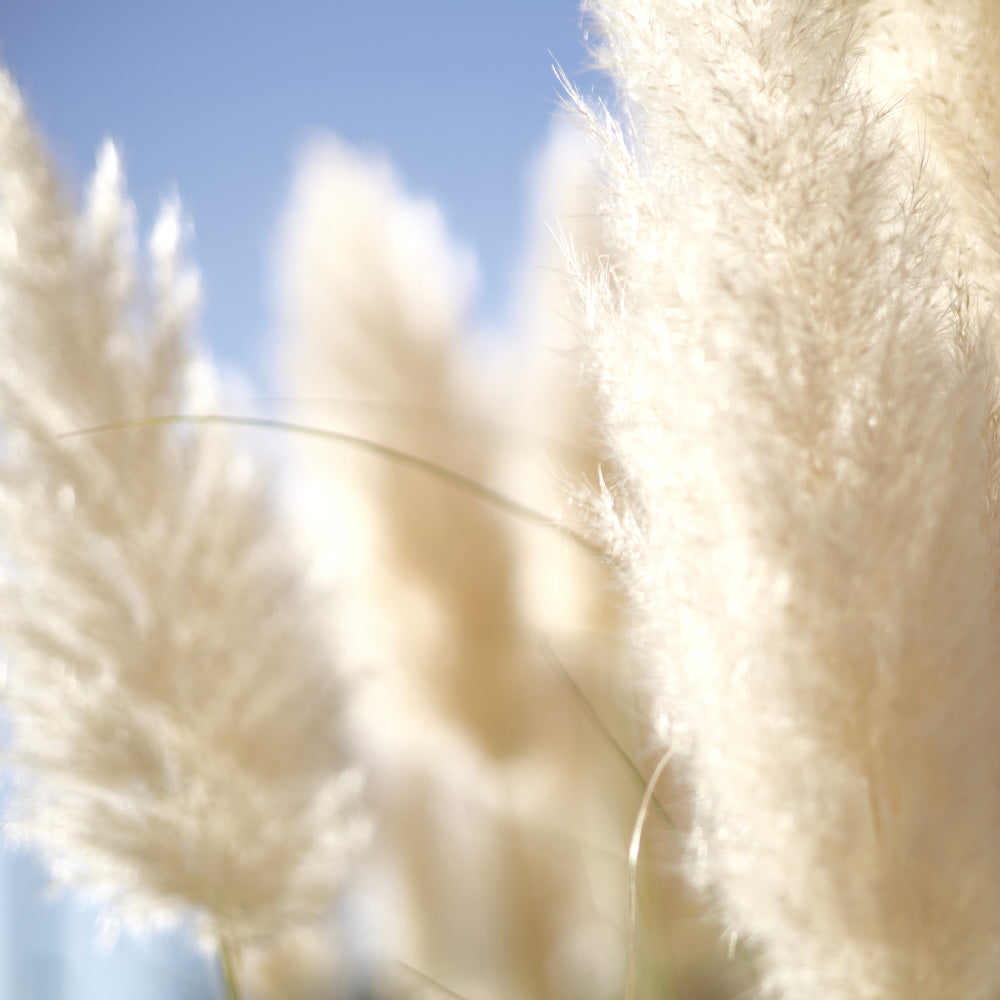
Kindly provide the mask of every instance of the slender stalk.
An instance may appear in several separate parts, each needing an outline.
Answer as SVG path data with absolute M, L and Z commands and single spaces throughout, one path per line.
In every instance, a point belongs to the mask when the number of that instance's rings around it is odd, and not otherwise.
M 628 911 L 629 925 L 626 992 L 626 1000 L 634 1000 L 636 983 L 638 916 L 637 876 L 640 847 L 643 829 L 650 805 L 655 798 L 655 788 L 673 754 L 673 749 L 668 749 L 657 765 L 646 787 L 634 826 L 629 849 L 628 890 Z
M 237 948 L 231 944 L 224 935 L 220 934 L 218 943 L 220 966 L 225 987 L 227 1000 L 242 1000 L 242 992 L 239 977 L 239 953 Z
M 597 463 L 598 459 L 593 450 L 570 441 L 532 429 L 449 408 L 356 397 L 319 395 L 307 396 L 298 394 L 293 396 L 267 395 L 241 399 L 234 397 L 233 402 L 240 404 L 251 403 L 259 405 L 298 403 L 325 406 L 332 410 L 348 409 L 358 411 L 367 411 L 409 420 L 417 419 L 434 421 L 443 426 L 453 425 L 465 430 L 473 427 L 488 434 L 558 451 L 579 460 Z
M 59 435 L 60 440 L 100 432 L 175 423 L 221 424 L 283 431 L 318 437 L 326 440 L 359 448 L 429 474 L 450 485 L 473 495 L 494 507 L 523 521 L 556 532 L 597 556 L 605 556 L 604 550 L 573 529 L 526 505 L 467 476 L 410 453 L 359 436 L 292 422 L 264 418 L 211 414 L 195 415 L 175 414 L 119 422 L 76 430 Z
M 606 739 L 611 747 L 627 767 L 641 787 L 648 790 L 649 786 L 637 765 L 602 718 L 574 678 L 559 660 L 548 640 L 542 640 L 541 645 L 542 655 L 551 669 L 564 680 L 575 697 L 581 709 Z M 681 843 L 679 830 L 666 809 L 655 794 L 655 788 L 650 792 L 652 804 L 666 824 L 675 843 Z
M 401 960 L 396 960 L 399 967 L 409 974 L 436 990 L 442 995 L 454 998 L 457 1000 L 466 1000 L 463 994 L 458 993 L 446 986 L 438 980 L 413 966 Z

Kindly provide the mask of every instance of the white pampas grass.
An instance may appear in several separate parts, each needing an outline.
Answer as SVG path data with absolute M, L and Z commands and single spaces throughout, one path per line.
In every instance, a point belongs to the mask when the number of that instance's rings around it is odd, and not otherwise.
M 203 937 L 233 946 L 271 941 L 284 931 L 324 917 L 365 832 L 357 813 L 358 777 L 343 767 L 337 736 L 343 689 L 311 601 L 302 590 L 267 489 L 219 429 L 159 424 L 62 437 L 88 428 L 173 413 L 211 403 L 210 379 L 185 338 L 197 289 L 178 252 L 184 225 L 176 207 L 168 204 L 152 233 L 152 282 L 145 288 L 134 267 L 132 206 L 123 197 L 120 163 L 110 144 L 101 153 L 86 212 L 79 220 L 66 207 L 11 79 L 0 76 L 0 407 L 4 445 L 0 463 L 0 525 L 5 576 L 2 592 L 3 647 L 9 659 L 4 699 L 15 721 L 9 756 L 20 776 L 12 832 L 43 851 L 59 882 L 91 891 L 111 903 L 111 916 L 135 928 L 190 917 Z
M 947 186 L 957 208 L 956 227 L 969 243 L 964 254 L 975 259 L 984 253 L 992 256 L 993 278 L 1000 246 L 1000 203 L 997 196 L 996 165 L 1000 152 L 1000 8 L 990 0 L 863 0 L 857 4 L 871 22 L 871 40 L 866 49 L 874 84 L 885 99 L 899 101 L 903 109 L 915 119 L 934 164 L 936 181 Z M 984 283 L 978 287 L 989 296 L 995 295 L 995 282 L 991 290 Z M 972 273 L 975 280 L 988 281 L 988 276 Z
M 540 671 L 517 614 L 517 556 L 507 516 L 433 475 L 360 451 L 305 443 L 299 495 L 315 516 L 302 517 L 313 548 L 351 600 L 349 625 L 364 622 L 363 655 L 373 675 L 362 700 L 364 738 L 394 879 L 381 946 L 462 991 L 489 996 L 538 995 L 544 957 L 554 935 L 549 920 L 563 866 L 548 864 L 543 876 L 526 877 L 518 845 L 512 846 L 510 799 L 540 784 L 539 735 L 555 728 L 542 699 L 551 697 L 552 679 Z M 281 290 L 284 342 L 297 419 L 388 444 L 481 482 L 496 484 L 505 439 L 496 422 L 510 419 L 511 405 L 492 407 L 497 379 L 467 337 L 471 257 L 454 244 L 435 205 L 410 196 L 388 165 L 330 138 L 305 152 L 281 232 Z
M 480 482 L 489 482 L 497 451 L 482 421 L 491 378 L 463 338 L 473 269 L 471 256 L 454 244 L 435 205 L 409 196 L 388 166 L 331 138 L 307 151 L 296 179 L 281 238 L 281 287 L 286 356 L 297 421 L 349 432 L 394 447 Z M 304 497 L 315 496 L 325 516 L 304 518 L 314 551 L 333 554 L 332 577 L 344 581 L 370 636 L 357 640 L 383 668 L 378 728 L 397 732 L 408 748 L 453 726 L 461 737 L 472 735 L 487 754 L 505 755 L 517 750 L 526 706 L 516 652 L 521 639 L 511 631 L 513 560 L 506 517 L 435 477 L 374 455 L 306 443 L 308 475 L 299 488 Z
M 539 656 L 539 638 L 545 636 L 622 740 L 632 732 L 626 677 L 615 666 L 609 590 L 592 554 L 537 526 L 517 526 L 475 496 L 384 458 L 325 444 L 308 447 L 298 494 L 315 497 L 301 521 L 352 603 L 351 618 L 368 624 L 366 649 L 376 682 L 367 687 L 364 749 L 371 759 L 371 795 L 379 800 L 381 861 L 379 946 L 466 996 L 606 999 L 618 994 L 624 950 L 624 841 L 638 795 L 605 737 L 595 732 L 570 683 Z M 548 310 L 564 312 L 568 286 L 548 227 L 525 259 L 523 336 L 515 364 L 501 365 L 468 335 L 463 289 L 467 268 L 431 204 L 414 200 L 384 163 L 330 140 L 307 151 L 298 172 L 281 236 L 283 330 L 298 418 L 392 444 L 494 486 L 566 524 L 576 515 L 552 486 L 552 464 L 582 477 L 589 426 L 573 358 L 553 358 L 567 338 Z M 537 211 L 549 223 L 556 209 L 584 217 L 566 224 L 583 245 L 594 228 L 582 146 L 561 131 L 544 156 Z
M 916 141 L 898 132 L 899 112 L 876 103 L 858 66 L 864 28 L 844 3 L 776 0 L 611 0 L 590 5 L 603 42 L 597 53 L 619 87 L 621 115 L 583 109 L 606 154 L 608 247 L 618 264 L 585 280 L 582 305 L 613 452 L 623 471 L 612 538 L 627 567 L 630 590 L 643 615 L 666 739 L 686 761 L 698 809 L 690 853 L 735 933 L 760 949 L 765 990 L 789 998 L 985 998 L 1000 987 L 1000 849 L 998 627 L 993 492 L 995 359 L 968 298 L 984 294 L 982 269 L 970 283 L 955 262 L 952 222 L 922 169 Z

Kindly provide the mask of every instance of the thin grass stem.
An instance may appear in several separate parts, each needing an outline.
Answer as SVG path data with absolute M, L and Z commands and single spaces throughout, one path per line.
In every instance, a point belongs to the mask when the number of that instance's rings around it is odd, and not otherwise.
M 543 639 L 541 643 L 542 655 L 551 669 L 561 677 L 574 695 L 581 709 L 606 739 L 617 755 L 625 764 L 636 779 L 639 785 L 649 789 L 645 778 L 630 756 L 603 720 L 576 681 L 559 660 L 549 642 Z M 652 798 L 652 803 L 670 831 L 675 842 L 680 842 L 680 832 L 664 806 L 654 794 Z
M 227 1000 L 242 1000 L 242 994 L 239 971 L 239 957 L 237 948 L 230 944 L 225 935 L 220 934 L 218 943 L 220 964 Z
M 356 435 L 276 419 L 215 414 L 188 415 L 174 414 L 106 424 L 70 431 L 57 436 L 61 439 L 111 431 L 178 423 L 219 424 L 296 433 L 350 446 L 381 456 L 404 466 L 420 470 L 457 489 L 461 490 L 522 521 L 554 532 L 582 547 L 593 555 L 603 558 L 604 550 L 573 529 L 522 503 L 467 476 L 410 453 Z
M 438 991 L 443 995 L 455 998 L 455 1000 L 467 1000 L 463 995 L 449 988 L 433 977 L 401 960 L 397 959 L 397 963 L 399 967 L 409 974 Z
M 634 1000 L 637 968 L 638 906 L 637 876 L 642 834 L 650 804 L 654 799 L 655 788 L 673 754 L 673 750 L 669 749 L 660 759 L 645 789 L 636 820 L 629 847 L 628 879 L 628 911 L 629 929 L 627 959 L 625 1000 Z
M 409 420 L 418 419 L 435 422 L 441 426 L 454 426 L 463 430 L 473 428 L 494 436 L 541 446 L 561 452 L 577 461 L 597 463 L 598 457 L 589 448 L 537 430 L 494 420 L 476 414 L 450 409 L 395 401 L 341 396 L 255 396 L 243 399 L 235 397 L 223 401 L 223 406 L 232 403 L 235 407 L 244 404 L 262 405 L 279 404 L 309 404 L 334 409 L 346 409 L 405 418 Z

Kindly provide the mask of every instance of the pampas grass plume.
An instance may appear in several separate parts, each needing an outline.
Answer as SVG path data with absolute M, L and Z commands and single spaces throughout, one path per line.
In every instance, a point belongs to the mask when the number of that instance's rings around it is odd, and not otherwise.
M 110 919 L 135 929 L 177 921 L 192 922 L 203 939 L 232 948 L 275 941 L 282 933 L 324 918 L 366 832 L 358 811 L 359 776 L 343 764 L 338 725 L 345 690 L 311 598 L 301 587 L 269 489 L 222 429 L 160 424 L 74 432 L 212 405 L 211 372 L 186 339 L 196 301 L 196 281 L 179 252 L 185 225 L 176 205 L 167 205 L 153 231 L 151 279 L 145 284 L 135 266 L 134 209 L 123 195 L 120 159 L 110 144 L 102 150 L 86 210 L 79 218 L 69 210 L 10 77 L 0 77 L 0 281 L 0 519 L 4 557 L 2 619 L 9 664 L 4 700 L 15 722 L 8 758 L 17 771 L 17 795 L 9 830 L 43 853 L 59 883 L 88 891 L 108 903 Z
M 586 128 L 601 142 L 606 167 L 605 216 L 612 267 L 582 271 L 581 306 L 613 453 L 622 471 L 610 534 L 641 617 L 663 738 L 685 763 L 697 810 L 688 850 L 696 877 L 712 890 L 732 934 L 760 952 L 765 993 L 801 1000 L 987 997 L 999 988 L 996 948 L 1000 931 L 998 652 L 994 504 L 995 349 L 963 301 L 979 293 L 954 265 L 952 218 L 900 111 L 877 102 L 866 79 L 864 20 L 841 3 L 610 0 L 589 5 L 601 40 L 596 55 L 618 85 L 619 114 L 581 104 Z

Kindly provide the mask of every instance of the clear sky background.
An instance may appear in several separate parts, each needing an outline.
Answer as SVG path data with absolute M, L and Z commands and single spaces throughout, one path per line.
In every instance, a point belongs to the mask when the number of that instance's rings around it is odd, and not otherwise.
M 411 193 L 438 201 L 457 240 L 476 251 L 482 275 L 477 317 L 488 326 L 501 322 L 526 224 L 527 169 L 557 111 L 559 88 L 551 68 L 554 60 L 573 74 L 586 61 L 576 0 L 336 0 L 300 2 L 184 0 L 161 3 L 118 0 L 0 0 L 0 55 L 13 72 L 60 165 L 80 186 L 92 168 L 94 153 L 105 135 L 121 144 L 131 192 L 147 229 L 162 197 L 176 190 L 196 229 L 192 251 L 205 279 L 201 329 L 221 360 L 247 368 L 254 381 L 266 383 L 264 336 L 270 331 L 270 244 L 291 179 L 296 154 L 317 131 L 329 130 L 365 150 L 382 153 L 394 164 Z
M 177 191 L 196 230 L 191 252 L 202 272 L 204 297 L 200 332 L 221 362 L 244 369 L 259 387 L 272 388 L 266 362 L 270 355 L 272 242 L 298 151 L 318 132 L 331 131 L 363 149 L 384 154 L 394 165 L 411 193 L 438 201 L 454 236 L 477 253 L 481 280 L 477 320 L 500 326 L 526 231 L 529 169 L 559 108 L 553 60 L 574 76 L 586 61 L 576 0 L 328 0 L 324 2 L 236 0 L 0 0 L 0 56 L 14 75 L 60 167 L 79 192 L 92 169 L 96 149 L 107 135 L 119 144 L 143 229 L 147 232 L 161 199 Z M 87 1000 L 205 998 L 215 995 L 209 970 L 175 939 L 146 947 L 125 942 L 109 956 L 94 957 L 94 913 L 77 903 L 48 906 L 37 902 L 43 876 L 36 868 L 8 857 L 0 867 L 0 1000 Z

